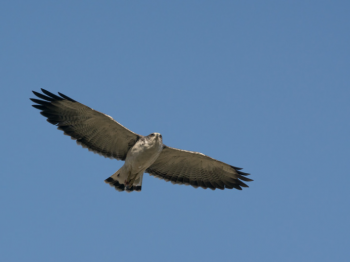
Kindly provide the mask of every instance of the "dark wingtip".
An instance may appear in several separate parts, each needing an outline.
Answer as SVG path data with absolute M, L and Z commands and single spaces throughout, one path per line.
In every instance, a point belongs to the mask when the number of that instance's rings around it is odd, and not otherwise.
M 231 165 L 232 168 L 236 170 L 241 170 L 242 168 L 234 166 Z
M 44 110 L 46 108 L 44 106 L 38 105 L 32 105 L 32 107 L 33 107 L 40 110 Z
M 250 175 L 250 174 L 239 170 L 242 170 L 242 168 L 236 167 L 231 165 L 230 167 L 234 169 L 237 173 L 241 175 L 246 176 Z
M 73 99 L 59 92 L 57 93 L 63 98 L 68 100 L 72 102 L 78 102 Z
M 42 105 L 47 106 L 51 105 L 51 102 L 48 102 L 46 101 L 33 98 L 30 98 L 31 101 L 38 104 Z
M 238 179 L 238 183 L 240 187 L 250 187 L 247 185 L 243 182 L 239 180 Z
M 39 101 L 39 100 L 34 98 L 30 98 L 31 101 L 35 103 L 38 103 L 35 101 Z
M 32 92 L 38 97 L 47 101 L 52 102 L 56 100 L 56 98 L 52 96 L 47 96 L 34 91 Z M 60 100 L 62 100 L 61 98 Z
M 241 171 L 237 171 L 240 175 L 247 176 L 251 175 L 250 174 L 250 173 L 243 172 Z
M 46 95 L 44 95 L 33 90 L 32 89 L 33 94 L 40 98 L 45 100 L 48 101 L 52 102 L 53 101 L 58 100 L 60 101 L 65 99 L 70 101 L 73 102 L 77 102 L 77 101 L 59 92 L 57 93 L 61 96 L 58 96 L 50 92 L 45 89 L 41 88 L 41 91 Z M 31 100 L 33 101 L 32 98 Z
M 51 98 L 51 99 L 56 100 L 63 100 L 62 98 L 46 90 L 42 88 L 41 87 L 42 92 Z
M 241 175 L 239 175 L 239 179 L 243 180 L 244 181 L 248 182 L 255 181 L 251 179 Z

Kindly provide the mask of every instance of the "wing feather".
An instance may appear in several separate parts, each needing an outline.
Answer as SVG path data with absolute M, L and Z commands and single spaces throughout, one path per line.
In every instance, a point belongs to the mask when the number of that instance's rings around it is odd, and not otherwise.
M 141 136 L 129 130 L 117 122 L 111 117 L 86 106 L 63 94 L 59 93 L 60 97 L 44 89 L 41 89 L 44 94 L 33 91 L 34 95 L 44 100 L 34 99 L 30 99 L 36 104 L 32 106 L 42 111 L 41 114 L 46 117 L 48 122 L 55 125 L 67 135 L 69 135 L 72 139 L 77 140 L 77 144 L 89 149 L 89 150 L 102 155 L 106 157 L 115 158 L 119 160 L 125 160 L 127 152 L 137 141 Z
M 245 176 L 250 175 L 240 171 L 241 169 L 216 160 L 201 153 L 177 149 L 166 146 L 165 145 L 162 151 L 158 158 L 146 171 L 147 173 L 167 181 L 171 181 L 176 184 L 189 184 L 195 187 L 210 188 L 214 190 L 217 188 L 222 189 L 228 188 L 229 189 L 235 188 L 241 190 L 241 187 L 249 187 L 242 181 L 253 181 Z

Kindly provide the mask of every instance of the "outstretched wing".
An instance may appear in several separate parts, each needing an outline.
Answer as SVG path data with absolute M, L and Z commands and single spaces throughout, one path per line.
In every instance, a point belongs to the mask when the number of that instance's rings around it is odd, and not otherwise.
M 245 177 L 250 174 L 238 171 L 242 169 L 227 164 L 209 157 L 201 153 L 177 149 L 165 146 L 158 158 L 146 171 L 148 173 L 159 178 L 178 184 L 182 184 L 191 185 L 196 188 L 201 187 L 205 189 L 208 188 L 215 190 L 216 188 L 221 189 L 229 188 L 230 189 L 235 188 L 241 190 L 241 187 L 249 187 L 241 181 L 254 181 Z
M 94 152 L 109 158 L 115 158 L 119 160 L 125 160 L 127 152 L 136 142 L 141 136 L 134 133 L 117 122 L 111 117 L 86 106 L 72 99 L 65 95 L 58 93 L 60 96 L 53 94 L 46 90 L 42 89 L 43 94 L 33 91 L 35 95 L 44 100 L 34 99 L 30 99 L 35 103 L 34 107 L 40 110 L 42 115 L 46 117 L 48 122 L 59 127 L 57 129 L 64 131 L 64 134 L 71 136 L 72 139 L 76 140 L 78 144 Z

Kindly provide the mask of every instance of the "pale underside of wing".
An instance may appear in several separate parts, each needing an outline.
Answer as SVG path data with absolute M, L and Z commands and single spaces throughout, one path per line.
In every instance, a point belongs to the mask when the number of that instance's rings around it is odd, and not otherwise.
M 244 187 L 249 187 L 241 181 L 253 181 L 245 176 L 250 175 L 239 170 L 242 169 L 227 164 L 209 157 L 201 153 L 177 149 L 165 146 L 158 158 L 145 172 L 157 177 L 176 184 L 180 184 L 191 185 L 196 188 L 198 187 L 214 189 L 230 189 L 235 188 L 240 190 Z
M 59 96 L 51 93 L 46 90 L 42 89 L 43 94 L 33 91 L 36 96 L 42 99 L 30 99 L 37 104 L 32 106 L 40 110 L 42 115 L 46 117 L 48 122 L 55 125 L 67 135 L 76 140 L 78 144 L 90 150 L 103 156 L 120 160 L 125 160 L 127 152 L 136 142 L 141 136 L 134 133 L 117 122 L 111 117 L 86 106 L 60 93 Z

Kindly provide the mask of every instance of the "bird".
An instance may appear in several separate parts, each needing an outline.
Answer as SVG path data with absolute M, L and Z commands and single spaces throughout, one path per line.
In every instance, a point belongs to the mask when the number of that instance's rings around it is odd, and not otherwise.
M 118 191 L 134 192 L 140 192 L 142 188 L 143 173 L 146 173 L 174 184 L 181 184 L 190 185 L 195 188 L 212 189 L 234 189 L 242 190 L 242 187 L 248 187 L 244 182 L 254 181 L 248 177 L 249 173 L 241 172 L 242 169 L 225 163 L 198 152 L 189 151 L 170 147 L 163 144 L 163 139 L 161 133 L 154 133 L 144 136 L 134 133 L 116 121 L 110 116 L 95 110 L 59 92 L 56 95 L 42 88 L 42 93 L 32 91 L 37 98 L 29 98 L 34 103 L 33 107 L 40 110 L 41 115 L 47 118 L 48 122 L 56 126 L 79 145 L 97 154 L 110 158 L 125 161 L 122 167 L 104 181 Z

